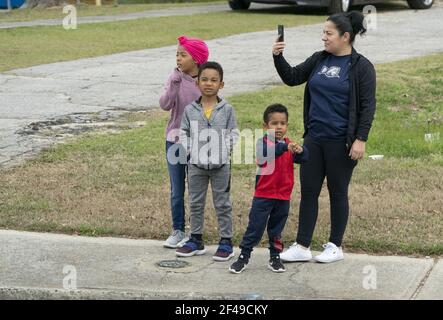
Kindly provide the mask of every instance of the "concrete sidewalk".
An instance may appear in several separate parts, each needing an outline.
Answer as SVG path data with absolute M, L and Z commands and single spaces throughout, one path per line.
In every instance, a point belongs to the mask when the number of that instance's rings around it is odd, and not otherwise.
M 443 264 L 441 260 L 388 256 L 384 257 L 355 254 L 345 254 L 345 260 L 334 264 L 304 263 L 286 263 L 287 272 L 279 274 L 267 270 L 268 249 L 256 249 L 247 270 L 238 275 L 229 273 L 228 268 L 231 262 L 214 262 L 211 258 L 217 247 L 209 246 L 207 255 L 178 259 L 190 263 L 186 267 L 178 269 L 158 267 L 157 263 L 163 260 L 176 260 L 174 250 L 163 248 L 161 241 L 147 240 L 134 240 L 118 238 L 97 238 L 0 230 L 0 299 L 278 299 L 443 299 Z M 69 291 L 69 285 L 73 285 L 72 276 L 76 276 L 76 290 Z

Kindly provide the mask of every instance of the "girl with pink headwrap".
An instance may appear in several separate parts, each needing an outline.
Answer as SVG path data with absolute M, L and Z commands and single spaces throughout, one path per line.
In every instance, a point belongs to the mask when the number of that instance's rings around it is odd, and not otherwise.
M 164 243 L 164 247 L 175 248 L 188 240 L 185 234 L 185 212 L 184 199 L 186 168 L 186 152 L 180 144 L 178 144 L 181 119 L 186 106 L 200 97 L 200 92 L 196 83 L 199 66 L 208 61 L 209 54 L 208 47 L 204 41 L 196 38 L 191 38 L 184 36 L 179 36 L 176 57 L 177 66 L 169 77 L 165 86 L 165 90 L 159 101 L 160 107 L 166 111 L 170 111 L 170 119 L 166 128 L 166 151 L 171 190 L 171 210 L 173 225 L 173 229 L 172 233 Z

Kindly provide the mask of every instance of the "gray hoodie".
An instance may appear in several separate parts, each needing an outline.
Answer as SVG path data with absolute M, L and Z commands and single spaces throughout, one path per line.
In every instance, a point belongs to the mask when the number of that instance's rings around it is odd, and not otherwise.
M 234 109 L 229 103 L 222 99 L 214 108 L 209 119 L 206 118 L 202 107 L 196 100 L 186 107 L 182 118 L 180 132 L 180 142 L 185 148 L 190 156 L 189 163 L 195 165 L 200 168 L 210 170 L 220 168 L 225 164 L 229 163 L 230 155 L 239 136 Z

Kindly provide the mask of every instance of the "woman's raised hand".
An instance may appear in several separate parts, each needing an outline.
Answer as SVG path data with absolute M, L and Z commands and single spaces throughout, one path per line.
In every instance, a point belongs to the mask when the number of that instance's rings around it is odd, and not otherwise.
M 279 38 L 277 37 L 276 41 L 273 46 L 272 49 L 272 53 L 275 55 L 280 55 L 284 50 L 286 44 L 284 43 L 286 42 L 278 42 L 278 40 Z

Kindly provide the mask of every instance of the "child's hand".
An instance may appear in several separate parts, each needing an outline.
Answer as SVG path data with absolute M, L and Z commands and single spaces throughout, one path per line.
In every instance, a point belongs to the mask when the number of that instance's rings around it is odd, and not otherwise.
M 175 68 L 171 78 L 172 82 L 177 82 L 175 83 L 181 82 L 182 76 L 182 72 L 178 67 L 176 68 Z
M 302 146 L 301 146 L 297 143 L 292 142 L 288 144 L 288 149 L 291 153 L 295 153 L 299 154 L 303 152 L 303 150 Z
M 301 145 L 297 144 L 295 149 L 295 153 L 299 154 L 303 153 L 303 147 Z
M 295 153 L 297 144 L 292 142 L 288 144 L 288 151 L 292 152 L 290 153 Z

